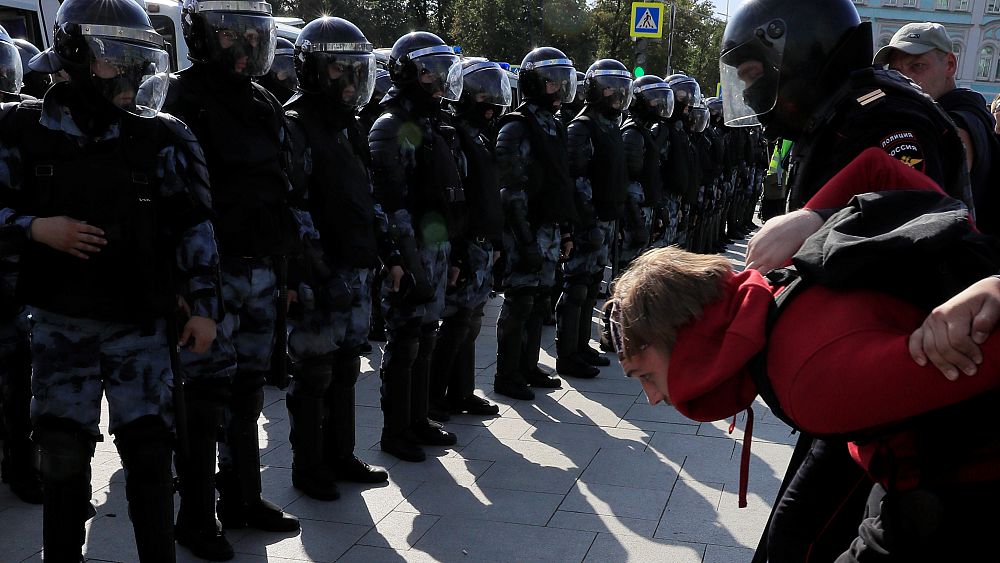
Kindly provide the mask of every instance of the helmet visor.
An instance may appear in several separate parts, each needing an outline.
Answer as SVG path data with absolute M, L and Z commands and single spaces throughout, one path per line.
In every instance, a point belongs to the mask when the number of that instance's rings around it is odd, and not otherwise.
M 170 62 L 168 53 L 163 49 L 115 40 L 104 37 L 93 37 L 85 37 L 91 53 L 90 76 L 99 93 L 113 104 L 126 112 L 142 117 L 154 117 L 161 108 L 165 100 L 169 83 Z
M 204 12 L 209 53 L 211 61 L 239 76 L 260 77 L 267 73 L 274 59 L 276 40 L 275 24 L 272 16 L 224 12 Z
M 688 120 L 690 131 L 697 133 L 703 132 L 707 127 L 710 115 L 708 108 L 704 107 L 692 107 L 688 115 Z
M 369 53 L 361 54 L 322 52 L 308 54 L 308 57 L 314 57 L 317 76 L 317 83 L 325 94 L 332 99 L 352 107 L 361 107 L 370 101 L 375 88 L 377 66 L 374 55 Z
M 464 72 L 463 85 L 463 93 L 473 101 L 477 103 L 491 104 L 496 106 L 509 107 L 512 102 L 512 92 L 508 76 L 496 63 L 484 62 L 466 68 Z
M 671 86 L 675 96 L 675 104 L 678 105 L 694 107 L 701 104 L 702 96 L 699 84 L 693 80 L 679 83 Z
M 576 70 L 571 66 L 537 66 L 534 70 L 541 79 L 544 84 L 546 94 L 560 100 L 562 103 L 569 103 L 573 102 L 576 96 L 578 84 Z M 569 64 L 568 59 L 565 64 Z
M 454 54 L 442 53 L 436 53 L 431 55 L 415 57 L 412 61 L 417 71 L 417 81 L 423 89 L 433 96 L 457 101 L 461 95 L 463 86 L 461 61 Z
M 20 91 L 23 81 L 23 71 L 19 52 L 15 46 L 9 43 L 4 42 L 0 42 L 0 92 L 11 94 L 16 94 Z
M 295 91 L 297 87 L 298 82 L 294 67 L 294 61 L 292 56 L 288 55 L 275 56 L 268 73 L 274 82 L 291 91 Z
M 664 83 L 662 84 L 654 84 L 635 89 L 634 94 L 635 98 L 635 103 L 645 104 L 651 113 L 662 119 L 669 118 L 673 113 L 675 102 L 674 92 Z
M 762 44 L 757 37 L 726 52 L 720 59 L 721 83 L 725 124 L 736 127 L 753 126 L 759 124 L 758 116 L 773 110 L 778 100 L 780 68 L 783 55 L 784 41 L 775 41 L 769 47 Z
M 631 75 L 628 71 L 612 70 L 597 70 L 588 73 L 587 80 L 591 82 L 591 87 L 597 90 L 596 95 L 607 107 L 618 110 L 625 110 L 632 100 L 632 80 Z

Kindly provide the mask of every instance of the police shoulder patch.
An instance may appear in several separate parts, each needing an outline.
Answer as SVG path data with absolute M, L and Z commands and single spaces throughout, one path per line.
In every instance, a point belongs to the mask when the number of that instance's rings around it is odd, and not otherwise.
M 901 130 L 893 133 L 882 138 L 880 142 L 880 146 L 886 153 L 911 167 L 923 172 L 926 166 L 926 156 L 922 147 L 913 131 L 905 130 Z

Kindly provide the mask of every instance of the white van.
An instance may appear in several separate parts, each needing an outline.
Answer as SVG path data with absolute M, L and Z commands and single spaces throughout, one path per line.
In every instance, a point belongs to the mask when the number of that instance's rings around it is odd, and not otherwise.
M 0 24 L 12 37 L 26 39 L 41 50 L 48 48 L 52 43 L 52 32 L 56 12 L 59 6 L 58 0 L 0 0 Z
M 55 16 L 60 4 L 59 0 L 0 0 L 0 23 L 12 37 L 26 39 L 42 50 L 51 46 Z M 154 27 L 165 39 L 171 63 L 171 70 L 176 71 L 191 66 L 188 57 L 188 49 L 183 37 L 181 25 L 181 2 L 177 0 L 145 0 L 146 11 Z M 294 42 L 304 22 L 300 18 L 275 17 L 278 36 Z

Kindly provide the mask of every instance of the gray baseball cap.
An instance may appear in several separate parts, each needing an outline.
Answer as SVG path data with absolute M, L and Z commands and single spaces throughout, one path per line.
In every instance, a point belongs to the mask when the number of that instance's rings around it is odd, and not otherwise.
M 889 44 L 879 50 L 874 59 L 874 63 L 878 65 L 888 64 L 890 58 L 895 50 L 901 51 L 911 55 L 920 55 L 936 49 L 946 53 L 952 53 L 952 42 L 946 30 L 941 24 L 929 22 L 907 23 L 895 33 Z

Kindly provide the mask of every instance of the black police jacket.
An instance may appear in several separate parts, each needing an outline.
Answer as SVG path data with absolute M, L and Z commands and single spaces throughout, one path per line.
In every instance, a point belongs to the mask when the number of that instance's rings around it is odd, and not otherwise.
M 235 84 L 217 76 L 205 65 L 197 64 L 172 77 L 165 111 L 180 118 L 192 129 L 204 150 L 211 178 L 211 190 L 216 214 L 215 228 L 220 254 L 232 256 L 271 256 L 291 253 L 296 247 L 297 227 L 288 204 L 290 188 L 287 172 L 290 156 L 283 110 L 275 98 L 262 87 L 251 82 Z
M 378 252 L 375 221 L 375 203 L 368 171 L 369 153 L 365 135 L 353 115 L 338 115 L 331 111 L 326 101 L 305 95 L 295 95 L 286 106 L 295 155 L 292 176 L 295 184 L 306 186 L 308 199 L 305 204 L 320 235 L 320 243 L 326 256 L 336 264 L 358 268 L 372 268 L 378 264 Z
M 683 118 L 668 122 L 667 126 L 670 137 L 670 149 L 668 158 L 664 165 L 664 176 L 666 180 L 666 186 L 671 193 L 682 196 L 686 204 L 696 204 L 699 186 L 698 182 L 697 157 L 689 135 L 685 128 Z
M 562 125 L 553 115 L 550 120 L 556 134 L 547 134 L 539 123 L 533 105 L 525 103 L 512 112 L 506 114 L 501 118 L 496 151 L 503 187 L 507 189 L 522 189 L 528 193 L 528 219 L 533 227 L 554 223 L 575 223 L 578 219 L 575 198 L 575 186 L 569 170 L 565 133 Z M 531 149 L 526 158 L 519 153 L 526 140 Z
M 462 152 L 465 156 L 466 166 L 463 182 L 469 218 L 466 236 L 473 239 L 482 238 L 493 242 L 498 248 L 501 243 L 504 225 L 504 214 L 500 196 L 499 177 L 493 154 L 490 150 L 485 137 L 458 123 L 456 129 Z
M 831 178 L 865 149 L 878 146 L 890 155 L 923 172 L 934 180 L 950 195 L 973 207 L 962 143 L 953 123 L 939 106 L 911 82 L 895 71 L 866 68 L 854 72 L 842 88 L 832 96 L 808 121 L 805 131 L 796 139 L 791 152 L 787 180 L 790 192 L 790 208 L 799 208 Z
M 986 101 L 981 94 L 966 88 L 956 88 L 937 99 L 938 104 L 945 110 L 958 126 L 968 133 L 973 146 L 967 148 L 973 152 L 973 164 L 970 173 L 970 180 L 972 195 L 976 208 L 976 219 L 977 227 L 990 234 L 1000 234 L 1000 196 L 996 193 L 1000 181 L 1000 142 L 995 133 L 995 120 Z
M 166 146 L 193 141 L 180 123 L 168 115 L 153 119 L 123 118 L 119 138 L 90 142 L 82 146 L 62 131 L 55 131 L 40 124 L 42 101 L 36 100 L 23 102 L 3 120 L 4 143 L 20 148 L 24 175 L 21 189 L 11 195 L 11 205 L 23 214 L 42 217 L 67 216 L 101 227 L 109 244 L 86 261 L 41 244 L 24 244 L 20 258 L 16 294 L 20 302 L 69 316 L 124 322 L 146 322 L 166 314 L 172 307 L 176 289 L 171 283 L 176 245 L 182 232 L 210 217 L 208 202 L 184 195 L 162 198 L 157 170 L 158 156 Z

